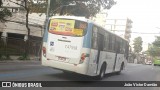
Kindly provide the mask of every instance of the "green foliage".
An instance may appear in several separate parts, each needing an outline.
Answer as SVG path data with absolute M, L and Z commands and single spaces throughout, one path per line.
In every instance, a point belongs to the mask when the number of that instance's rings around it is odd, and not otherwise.
M 156 57 L 154 56 L 159 56 L 160 54 L 160 48 L 156 46 L 153 46 L 149 48 L 148 51 L 151 56 Z
M 0 13 L 0 22 L 6 22 L 6 19 L 4 18 L 11 17 L 12 16 L 11 12 L 6 8 L 1 8 Z
M 134 44 L 133 42 L 134 47 L 132 48 L 134 48 L 134 52 L 137 53 L 138 53 L 142 51 L 142 44 L 143 42 L 141 37 L 138 37 L 134 39 Z
M 5 55 L 0 54 L 0 60 L 13 60 L 11 59 L 9 54 L 5 54 Z
M 134 60 L 136 58 L 136 54 L 133 52 L 131 52 L 131 56 Z
M 10 11 L 6 8 L 2 8 L 2 4 L 3 4 L 2 0 L 0 0 L 0 22 L 6 22 L 5 18 L 9 17 L 10 16 L 11 18 L 12 15 Z
M 0 7 L 1 7 L 3 3 L 2 4 L 2 0 L 0 0 Z
M 99 12 L 102 8 L 105 9 L 109 9 L 114 5 L 117 3 L 113 0 L 49 0 L 51 1 L 50 6 L 50 13 L 49 15 L 51 16 L 56 14 L 65 15 L 69 15 L 82 16 L 86 16 L 88 18 L 89 16 L 93 16 Z M 43 0 L 35 2 L 32 1 L 34 0 L 27 0 L 27 4 L 26 5 L 28 6 L 26 6 L 30 13 L 46 13 L 47 9 L 48 0 Z M 4 11 L 2 15 L 0 15 L 0 16 L 4 17 L 4 15 L 6 15 L 10 16 L 11 14 L 10 12 L 5 9 L 5 14 Z M 16 3 L 16 2 L 13 1 L 15 0 L 10 0 L 7 2 L 11 2 L 21 6 L 25 8 L 26 10 L 25 5 Z M 0 5 L 2 2 L 2 0 L 0 0 Z M 22 0 L 17 0 L 17 1 L 21 1 Z M 26 0 L 23 0 L 25 2 Z
M 51 11 L 51 15 L 61 13 L 59 12 L 63 10 L 62 15 L 66 14 L 78 16 L 87 16 L 85 17 L 93 16 L 99 12 L 101 8 L 105 9 L 109 9 L 114 5 L 117 3 L 113 1 L 115 0 L 51 0 L 51 5 L 50 3 L 51 9 L 50 7 Z M 69 5 L 71 4 L 76 4 L 73 6 L 63 6 L 65 5 Z
M 2 58 L 2 54 L 0 54 L 0 61 Z
M 30 60 L 29 55 L 28 57 L 28 53 L 27 55 L 25 54 L 21 54 L 23 55 L 19 57 L 18 60 Z
M 2 0 L 0 0 L 0 22 L 6 22 L 6 18 L 9 17 L 13 16 L 12 15 L 12 13 L 6 8 L 2 8 L 2 4 L 3 4 Z
M 155 41 L 153 43 L 154 46 L 160 47 L 160 36 L 157 36 Z
M 155 40 L 149 48 L 148 51 L 150 55 L 154 57 L 159 56 L 160 56 L 160 36 L 157 36 Z
M 89 16 L 93 16 L 99 12 L 101 8 L 105 9 L 109 9 L 114 5 L 117 3 L 113 1 L 115 0 L 49 0 L 51 1 L 50 4 L 50 13 L 49 15 L 51 16 L 57 14 L 64 15 L 68 14 L 66 15 L 84 16 L 89 17 Z M 30 10 L 30 13 L 36 12 L 37 13 L 46 13 L 47 8 L 48 0 L 42 0 L 45 2 L 38 2 L 36 3 L 32 2 L 28 2 L 28 6 Z

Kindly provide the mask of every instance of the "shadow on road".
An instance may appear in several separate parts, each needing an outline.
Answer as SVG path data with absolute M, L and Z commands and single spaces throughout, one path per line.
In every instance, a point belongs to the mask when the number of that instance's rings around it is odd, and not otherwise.
M 70 81 L 102 81 L 102 80 L 98 80 L 97 77 L 93 76 L 95 77 L 91 76 L 88 76 L 74 73 L 65 73 L 61 72 L 63 73 L 58 73 L 54 74 L 56 73 L 52 74 L 48 74 L 47 77 L 56 78 L 61 80 Z M 110 74 L 106 74 L 103 80 L 106 79 L 109 77 L 117 75 L 117 73 L 108 73 Z

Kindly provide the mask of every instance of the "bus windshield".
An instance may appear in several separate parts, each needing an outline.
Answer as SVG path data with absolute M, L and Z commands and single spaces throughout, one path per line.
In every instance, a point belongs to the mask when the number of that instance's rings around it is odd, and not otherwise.
M 76 20 L 66 19 L 51 19 L 49 25 L 49 30 L 48 31 L 53 34 L 63 35 L 68 36 L 75 36 L 80 37 L 85 35 L 87 30 L 87 26 L 88 26 L 86 22 Z

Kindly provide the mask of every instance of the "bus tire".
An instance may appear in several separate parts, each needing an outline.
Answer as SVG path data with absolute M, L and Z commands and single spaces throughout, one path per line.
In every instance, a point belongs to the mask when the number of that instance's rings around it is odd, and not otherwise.
M 68 71 L 63 71 L 64 74 L 72 74 L 72 72 Z
M 120 69 L 121 70 L 117 72 L 118 75 L 122 73 L 121 72 L 124 68 L 124 62 L 122 62 Z
M 101 67 L 100 72 L 98 76 L 98 79 L 101 80 L 104 78 L 106 69 L 106 63 L 103 63 Z

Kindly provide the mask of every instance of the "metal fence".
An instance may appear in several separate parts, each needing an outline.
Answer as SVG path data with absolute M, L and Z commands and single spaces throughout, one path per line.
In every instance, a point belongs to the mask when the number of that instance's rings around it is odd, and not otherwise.
M 3 37 L 0 37 L 0 56 L 21 56 L 25 53 L 25 49 L 26 43 L 24 40 L 25 39 L 15 38 L 12 37 L 4 39 Z M 31 39 L 29 43 L 29 56 L 32 57 L 40 57 L 41 51 L 42 40 L 35 40 Z

